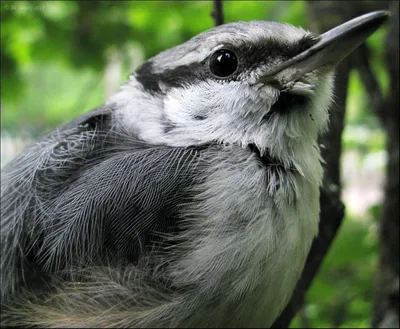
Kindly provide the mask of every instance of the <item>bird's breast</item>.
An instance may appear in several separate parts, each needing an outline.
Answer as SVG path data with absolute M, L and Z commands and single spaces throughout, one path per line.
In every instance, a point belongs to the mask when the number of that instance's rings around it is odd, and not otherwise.
M 190 321 L 193 325 L 238 327 L 245 326 L 265 327 L 270 325 L 287 303 L 301 272 L 313 239 L 318 230 L 319 196 L 318 184 L 314 184 L 295 172 L 278 171 L 260 166 L 259 161 L 245 150 L 223 150 L 212 155 L 212 163 L 198 193 L 196 206 L 189 213 L 196 216 L 188 219 L 192 224 L 192 235 L 186 254 L 175 267 L 175 278 L 196 287 L 190 297 L 197 304 L 196 313 Z

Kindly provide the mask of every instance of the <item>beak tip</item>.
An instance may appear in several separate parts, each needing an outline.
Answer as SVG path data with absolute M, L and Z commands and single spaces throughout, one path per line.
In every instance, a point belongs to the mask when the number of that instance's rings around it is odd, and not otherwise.
M 363 15 L 365 19 L 365 21 L 370 21 L 375 23 L 379 26 L 386 22 L 391 16 L 391 12 L 387 10 L 379 10 L 381 11 L 376 11 Z M 361 15 L 360 19 L 362 17 Z
M 389 10 L 380 10 L 382 11 L 377 11 L 377 13 L 381 13 L 379 14 L 385 17 L 390 18 L 392 14 L 391 13 Z

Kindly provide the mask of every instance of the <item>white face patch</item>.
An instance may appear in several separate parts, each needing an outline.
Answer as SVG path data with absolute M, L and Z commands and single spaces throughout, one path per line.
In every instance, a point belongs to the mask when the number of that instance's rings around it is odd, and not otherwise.
M 219 80 L 208 75 L 202 75 L 201 68 L 194 81 L 184 81 L 176 86 L 156 80 L 154 86 L 161 90 L 150 91 L 134 77 L 108 102 L 117 105 L 115 124 L 122 125 L 124 131 L 136 136 L 150 144 L 161 144 L 177 147 L 184 147 L 209 143 L 235 144 L 244 148 L 253 143 L 262 155 L 267 153 L 288 167 L 293 165 L 301 174 L 310 178 L 315 176 L 311 169 L 315 167 L 310 161 L 319 161 L 319 153 L 317 143 L 318 134 L 326 129 L 328 121 L 328 110 L 332 97 L 332 74 L 317 72 L 308 73 L 303 79 L 289 85 L 285 94 L 267 84 L 256 83 L 258 77 L 280 60 L 272 58 L 267 62 L 254 67 L 251 71 L 241 75 L 235 80 Z M 150 74 L 183 67 L 202 60 L 227 43 L 237 46 L 248 42 L 250 49 L 260 42 L 265 46 L 266 40 L 275 40 L 286 44 L 295 43 L 308 33 L 287 24 L 254 21 L 248 23 L 242 22 L 224 25 L 199 35 L 182 45 L 162 53 L 151 60 Z M 292 102 L 291 96 L 305 97 L 310 100 L 306 104 Z M 286 106 L 283 97 L 290 97 Z
M 310 161 L 319 157 L 317 142 L 318 134 L 326 129 L 328 121 L 328 110 L 332 96 L 332 75 L 323 75 L 315 82 L 313 95 L 310 103 L 307 108 L 293 108 L 285 115 L 277 113 L 266 121 L 265 117 L 279 97 L 279 91 L 269 86 L 252 86 L 241 81 L 225 83 L 216 81 L 206 81 L 183 88 L 171 88 L 165 96 L 153 96 L 128 85 L 119 93 L 113 97 L 111 101 L 119 105 L 120 110 L 116 111 L 118 122 L 124 126 L 124 131 L 130 132 L 151 144 L 162 144 L 178 147 L 185 147 L 189 145 L 200 145 L 212 142 L 234 144 L 246 147 L 250 144 L 255 144 L 262 155 L 266 152 L 278 159 L 288 166 L 294 165 L 302 174 L 312 176 Z
M 189 88 L 180 88 L 172 89 L 164 99 L 164 110 L 167 118 L 177 126 L 172 130 L 165 137 L 181 143 L 195 143 L 204 142 L 206 137 L 207 142 L 215 141 L 244 144 L 251 138 L 249 132 L 261 126 L 262 118 L 271 106 L 278 96 L 277 91 L 268 86 L 254 92 L 252 87 L 242 82 L 223 83 L 216 81 L 208 81 Z

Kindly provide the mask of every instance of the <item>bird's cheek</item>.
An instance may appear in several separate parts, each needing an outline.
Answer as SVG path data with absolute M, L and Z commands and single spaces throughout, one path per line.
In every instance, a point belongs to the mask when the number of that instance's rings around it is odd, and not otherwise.
M 178 126 L 186 126 L 188 121 L 190 121 L 190 114 L 193 110 L 196 103 L 191 101 L 191 97 L 185 97 L 185 95 L 178 91 L 174 91 L 173 94 L 167 95 L 164 100 L 163 108 L 165 116 L 166 116 L 167 120 Z
M 164 99 L 163 106 L 164 113 L 167 119 L 177 125 L 186 127 L 200 124 L 207 119 L 213 116 L 216 109 L 221 109 L 223 105 L 222 96 L 216 97 L 216 91 L 211 88 L 209 84 L 203 82 L 203 84 L 190 88 L 177 88 L 171 89 Z

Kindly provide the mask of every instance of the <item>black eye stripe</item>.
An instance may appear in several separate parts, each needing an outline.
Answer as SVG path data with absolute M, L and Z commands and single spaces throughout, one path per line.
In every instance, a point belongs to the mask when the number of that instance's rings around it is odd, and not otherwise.
M 204 63 L 193 63 L 189 65 L 179 66 L 173 69 L 166 70 L 160 73 L 154 73 L 153 64 L 150 60 L 141 66 L 136 72 L 135 74 L 137 81 L 141 83 L 144 89 L 152 92 L 161 93 L 161 89 L 159 83 L 161 82 L 167 86 L 172 87 L 180 87 L 195 83 L 196 81 L 209 79 L 210 75 L 206 69 Z
M 277 40 L 268 40 L 263 43 L 253 44 L 245 43 L 240 46 L 234 46 L 231 44 L 226 44 L 223 49 L 232 51 L 236 57 L 238 65 L 235 71 L 231 75 L 225 76 L 219 76 L 220 79 L 235 80 L 239 79 L 240 73 L 247 72 L 261 64 L 265 64 L 272 60 L 277 58 L 284 61 L 300 53 L 315 43 L 318 39 L 308 34 L 295 43 L 291 44 L 275 41 Z M 173 87 L 181 87 L 193 84 L 199 81 L 205 81 L 209 79 L 216 79 L 216 75 L 212 74 L 210 68 L 210 61 L 214 53 L 201 61 L 186 65 L 179 66 L 173 69 L 168 69 L 160 73 L 154 73 L 153 64 L 151 61 L 144 63 L 136 72 L 136 78 L 143 86 L 147 91 L 158 93 L 162 92 L 158 82 L 163 82 L 165 85 Z
M 282 61 L 285 61 L 299 54 L 318 41 L 318 39 L 311 34 L 307 34 L 296 42 L 290 44 L 275 40 L 269 40 L 264 43 L 253 44 L 245 43 L 243 45 L 235 47 L 231 45 L 227 45 L 227 47 L 236 53 L 239 59 L 240 66 L 239 70 L 243 71 L 250 70 L 259 65 L 268 63 L 273 59 L 278 59 Z

